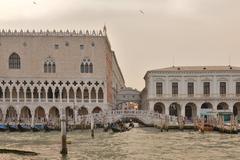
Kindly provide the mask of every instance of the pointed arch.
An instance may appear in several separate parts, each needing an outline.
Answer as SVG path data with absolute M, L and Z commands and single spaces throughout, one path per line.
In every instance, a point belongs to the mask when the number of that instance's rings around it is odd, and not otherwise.
M 60 100 L 60 91 L 58 87 L 56 87 L 54 93 L 55 101 L 59 102 Z
M 32 95 L 30 87 L 27 87 L 26 92 L 26 97 L 27 101 L 31 101 Z
M 11 106 L 9 107 L 8 108 L 6 114 L 6 122 L 17 122 L 17 116 L 18 118 L 17 113 L 16 109 L 12 106 Z
M 81 115 L 79 116 L 83 115 L 87 115 L 88 113 L 88 112 L 87 108 L 83 107 L 81 107 L 78 111 L 78 115 Z
M 85 72 L 85 68 L 84 63 L 81 63 L 81 67 L 80 70 L 81 68 L 81 73 L 84 73 Z
M 102 112 L 102 109 L 101 108 L 97 106 L 97 107 L 94 108 L 92 112 L 93 113 L 98 113 Z
M 55 62 L 53 62 L 52 67 L 52 73 L 56 73 L 56 66 Z
M 9 69 L 20 69 L 21 67 L 21 63 L 20 56 L 16 53 L 12 53 L 9 57 Z
M 24 101 L 25 96 L 23 87 L 20 87 L 19 92 L 19 101 L 22 102 Z
M 92 102 L 96 102 L 96 89 L 93 87 L 91 91 L 91 100 Z
M 83 97 L 84 95 L 84 102 L 89 102 L 89 91 L 86 87 L 84 90 Z
M 44 73 L 47 73 L 48 71 L 48 65 L 46 61 L 44 64 Z
M 35 102 L 38 101 L 39 97 L 39 95 L 37 87 L 35 87 L 33 91 L 33 97 Z
M 40 97 L 42 102 L 46 101 L 46 92 L 44 88 L 44 87 L 41 88 Z
M 39 106 L 35 109 L 35 113 L 34 117 L 35 123 L 40 123 L 45 122 L 46 118 L 46 116 L 44 108 L 40 106 Z
M 47 72 L 47 73 L 51 73 L 52 71 L 51 67 L 52 69 L 52 67 L 51 63 L 48 63 Z
M 15 102 L 17 101 L 17 91 L 15 85 L 12 90 L 12 101 Z
M 65 103 L 67 100 L 67 91 L 65 87 L 63 87 L 62 92 L 62 99 Z
M 89 71 L 88 63 L 86 63 L 85 66 L 85 73 L 88 73 Z
M 58 108 L 54 106 L 55 107 L 52 107 L 49 111 L 49 118 L 50 122 L 57 123 L 59 122 L 60 114 Z
M 80 88 L 81 87 L 78 87 L 76 93 L 77 102 L 81 102 L 82 100 L 82 92 Z
M 89 65 L 89 73 L 93 73 L 93 64 L 91 62 Z
M 69 91 L 69 100 L 70 102 L 74 102 L 74 97 L 75 97 L 73 88 L 71 87 Z
M 73 120 L 74 118 L 74 111 L 71 107 L 67 107 L 66 110 L 66 116 L 67 120 Z
M 47 95 L 48 97 L 48 101 L 52 102 L 53 98 L 53 92 L 51 86 L 50 88 L 49 86 Z
M 31 117 L 32 117 L 30 109 L 26 106 L 25 106 L 21 109 L 20 116 L 20 124 L 21 122 L 24 123 L 30 123 L 31 121 Z
M 103 102 L 104 97 L 104 93 L 102 88 L 100 87 L 98 91 L 98 102 Z
M 9 103 L 10 99 L 10 92 L 8 87 L 6 87 L 5 90 L 5 101 L 8 101 Z

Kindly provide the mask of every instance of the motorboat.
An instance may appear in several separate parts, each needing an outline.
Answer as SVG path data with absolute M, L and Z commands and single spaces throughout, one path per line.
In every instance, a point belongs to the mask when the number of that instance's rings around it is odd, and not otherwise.
M 24 124 L 23 125 L 19 124 L 17 126 L 20 132 L 24 132 L 31 131 L 32 130 L 31 126 Z

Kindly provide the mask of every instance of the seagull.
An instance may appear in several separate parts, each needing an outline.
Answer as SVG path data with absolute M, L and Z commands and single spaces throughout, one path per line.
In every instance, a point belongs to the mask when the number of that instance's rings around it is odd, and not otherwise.
M 37 5 L 36 1 L 33 1 L 33 4 Z
M 144 11 L 143 10 L 139 10 L 140 13 L 143 14 L 144 14 Z

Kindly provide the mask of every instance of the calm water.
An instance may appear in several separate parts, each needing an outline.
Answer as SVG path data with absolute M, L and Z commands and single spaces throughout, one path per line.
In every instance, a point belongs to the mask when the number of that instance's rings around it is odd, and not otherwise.
M 40 155 L 35 157 L 23 156 L 19 156 L 11 154 L 0 154 L 0 160 L 44 160 L 64 159 L 77 160 L 81 159 L 92 160 L 157 160 L 161 159 L 166 160 L 196 159 L 199 160 L 225 160 L 240 159 L 240 135 L 227 135 L 215 133 L 211 133 L 201 134 L 197 132 L 193 132 L 187 131 L 183 132 L 175 131 L 161 133 L 159 130 L 152 128 L 135 128 L 128 132 L 115 134 L 109 133 L 103 133 L 102 130 L 97 130 L 95 134 L 95 139 L 91 139 L 89 131 L 73 131 L 68 134 L 68 140 L 72 142 L 72 144 L 68 145 L 69 150 L 69 154 L 67 158 L 62 158 L 59 153 L 60 147 L 60 132 L 40 133 L 0 133 L 0 148 L 14 148 L 38 152 Z

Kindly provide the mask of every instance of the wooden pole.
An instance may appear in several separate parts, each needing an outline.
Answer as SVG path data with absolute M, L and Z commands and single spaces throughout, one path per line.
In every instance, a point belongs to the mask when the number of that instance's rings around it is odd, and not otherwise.
M 61 130 L 62 144 L 62 148 L 60 153 L 64 156 L 66 156 L 68 154 L 67 145 L 67 139 L 66 124 L 66 117 L 64 109 L 62 110 L 61 125 Z
M 94 138 L 94 119 L 92 114 L 91 117 L 91 137 Z

